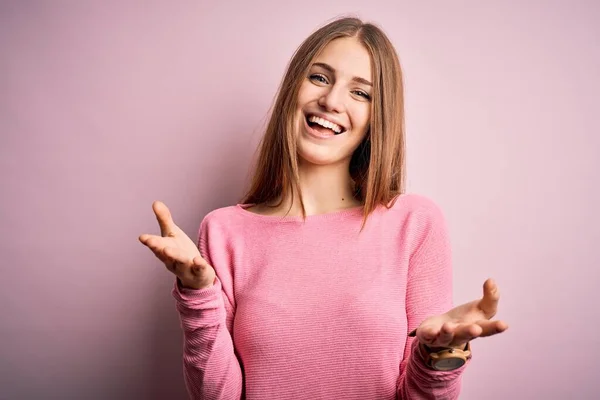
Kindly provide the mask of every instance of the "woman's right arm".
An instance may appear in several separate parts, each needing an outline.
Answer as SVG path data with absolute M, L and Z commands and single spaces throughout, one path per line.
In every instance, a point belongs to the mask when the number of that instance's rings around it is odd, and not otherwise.
M 173 290 L 173 295 L 177 301 L 177 308 L 179 312 L 184 336 L 184 346 L 183 353 L 184 375 L 189 395 L 193 399 L 241 399 L 243 383 L 242 373 L 239 362 L 234 352 L 232 337 L 230 333 L 233 317 L 232 308 L 222 290 L 221 281 L 217 278 L 214 284 L 209 288 L 198 290 L 185 288 L 177 281 Z
M 155 202 L 153 206 L 161 231 L 161 236 L 145 234 L 138 239 L 151 250 L 177 278 L 173 292 L 180 316 L 184 337 L 184 349 L 183 356 L 185 381 L 191 399 L 241 399 L 243 384 L 242 371 L 234 350 L 231 333 L 234 309 L 223 288 L 223 281 L 218 278 L 206 250 L 201 256 L 199 247 L 207 247 L 197 245 L 175 224 L 167 207 L 162 202 Z M 200 230 L 199 244 L 206 244 L 206 228 L 204 220 Z M 225 273 L 223 279 L 230 284 L 229 278 Z

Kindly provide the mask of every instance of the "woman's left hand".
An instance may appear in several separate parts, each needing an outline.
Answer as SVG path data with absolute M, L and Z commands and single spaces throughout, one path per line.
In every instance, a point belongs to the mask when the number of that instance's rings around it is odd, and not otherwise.
M 447 347 L 464 348 L 466 343 L 476 338 L 495 335 L 505 331 L 509 326 L 504 322 L 499 320 L 491 321 L 497 311 L 499 296 L 498 286 L 489 278 L 483 285 L 483 297 L 456 307 L 446 313 L 428 318 L 415 330 L 408 336 L 416 336 L 420 342 L 430 347 Z

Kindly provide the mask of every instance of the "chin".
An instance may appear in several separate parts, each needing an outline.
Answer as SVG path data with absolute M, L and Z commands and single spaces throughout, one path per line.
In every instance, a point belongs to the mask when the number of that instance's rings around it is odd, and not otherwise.
M 341 162 L 346 158 L 350 158 L 351 154 L 347 156 L 341 155 L 339 149 L 332 146 L 324 146 L 311 141 L 301 135 L 298 141 L 297 146 L 298 155 L 302 162 L 305 162 L 314 165 L 320 165 L 320 166 L 336 164 Z
M 335 160 L 332 160 L 328 158 L 311 155 L 307 155 L 299 154 L 300 164 L 308 164 L 314 166 L 326 166 L 336 164 Z

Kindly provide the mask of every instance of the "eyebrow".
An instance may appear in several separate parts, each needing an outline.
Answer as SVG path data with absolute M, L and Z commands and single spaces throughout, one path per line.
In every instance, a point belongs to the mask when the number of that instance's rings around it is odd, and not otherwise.
M 334 68 L 328 64 L 319 62 L 313 64 L 313 66 L 321 67 L 322 68 L 328 71 L 333 74 L 336 72 Z M 356 82 L 364 84 L 372 87 L 373 85 L 371 82 L 363 78 L 359 77 L 353 77 L 352 80 Z

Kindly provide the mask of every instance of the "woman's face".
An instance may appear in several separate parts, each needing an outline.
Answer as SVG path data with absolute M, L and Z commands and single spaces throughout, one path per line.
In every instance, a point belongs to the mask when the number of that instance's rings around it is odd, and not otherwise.
M 306 162 L 319 165 L 335 164 L 349 161 L 354 151 L 364 139 L 369 127 L 372 91 L 372 76 L 370 55 L 364 46 L 354 38 L 341 38 L 330 42 L 312 62 L 309 71 L 300 88 L 298 96 L 297 125 L 297 144 L 299 157 Z

